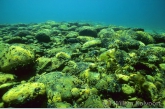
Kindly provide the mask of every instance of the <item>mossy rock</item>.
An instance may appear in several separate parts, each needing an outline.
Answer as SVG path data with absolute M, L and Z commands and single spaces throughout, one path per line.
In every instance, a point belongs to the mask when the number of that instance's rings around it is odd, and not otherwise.
M 126 84 L 123 84 L 122 89 L 123 93 L 126 95 L 130 95 L 135 94 L 135 89 L 132 87 Z
M 37 100 L 35 99 L 39 97 L 43 98 L 41 96 L 45 95 L 46 90 L 45 89 L 45 85 L 43 83 L 39 83 L 35 82 L 36 83 L 25 83 L 18 85 L 17 86 L 12 88 L 3 95 L 2 99 L 5 104 L 6 107 L 21 107 L 30 102 L 34 100 Z M 34 106 L 34 103 L 33 104 Z
M 89 85 L 95 85 L 97 82 L 98 81 L 100 80 L 100 75 L 101 77 L 100 73 L 90 71 L 90 69 L 87 69 L 85 70 L 79 74 L 79 77 L 83 80 Z
M 97 37 L 97 32 L 94 27 L 88 26 L 83 26 L 77 29 L 77 30 L 79 33 L 79 35 L 84 36 L 88 36 Z
M 69 103 L 65 102 L 58 102 L 56 103 L 55 104 L 55 108 L 71 108 L 73 106 Z
M 84 106 L 83 104 L 83 108 L 104 108 L 104 106 L 100 97 L 96 95 L 92 95 L 90 96 L 89 96 L 87 100 L 86 99 Z
M 108 85 L 107 81 L 106 81 L 103 79 L 102 79 L 98 81 L 96 85 L 95 84 L 96 89 L 100 90 L 98 91 L 107 90 L 108 89 Z
M 16 77 L 15 75 L 11 74 L 0 73 L 0 84 L 7 83 L 7 82 L 11 82 L 15 81 Z
M 78 37 L 79 34 L 77 33 L 79 32 L 71 31 L 65 36 L 68 38 L 74 38 Z
M 116 76 L 119 82 L 120 81 L 122 83 L 128 83 L 130 79 L 130 77 L 126 75 L 120 74 L 116 74 Z
M 154 38 L 148 33 L 141 31 L 136 31 L 135 36 L 133 38 L 142 42 L 146 44 L 149 44 L 154 43 Z
M 46 71 L 47 68 L 50 67 L 51 63 L 51 59 L 49 58 L 44 57 L 40 57 L 37 59 L 36 68 L 36 72 L 39 73 Z
M 37 33 L 35 37 L 39 42 L 43 42 L 47 43 L 51 41 L 49 35 L 43 32 L 38 32 L 40 33 Z
M 153 64 L 157 63 L 161 63 L 165 60 L 163 60 L 163 56 L 165 56 L 165 48 L 163 47 L 152 44 L 153 45 L 148 45 L 140 48 L 139 51 L 140 60 L 144 62 L 155 63 Z
M 29 66 L 33 63 L 35 58 L 35 54 L 33 50 L 29 47 L 25 45 L 13 45 L 8 48 L 4 49 L 2 53 L 0 55 L 1 60 L 0 63 L 0 70 L 3 72 L 13 72 L 18 70 L 21 69 L 25 68 L 26 70 L 27 66 L 29 69 Z
M 111 28 L 108 28 L 100 30 L 100 33 L 99 31 L 98 35 L 101 39 L 108 38 L 114 38 L 116 35 L 115 31 Z
M 94 37 L 88 36 L 79 36 L 76 38 L 80 40 L 80 41 L 86 43 L 84 42 L 90 41 L 96 39 Z
M 74 88 L 75 88 L 81 85 L 81 81 L 76 77 L 74 76 L 70 76 L 66 74 L 59 72 L 52 72 L 44 75 L 42 75 L 35 81 L 40 82 L 46 84 L 46 89 L 48 101 L 48 105 L 54 104 L 56 102 L 60 102 L 64 101 L 71 102 L 71 100 L 73 97 L 77 97 L 77 94 L 73 93 Z
M 158 90 L 154 83 L 150 82 L 147 82 L 147 81 L 143 83 L 142 86 L 143 94 L 145 94 L 145 99 L 150 100 L 154 102 L 157 100 L 158 94 Z
M 95 39 L 96 40 L 87 41 L 87 42 L 83 44 L 82 48 L 85 49 L 87 48 L 99 46 L 101 44 L 101 40 Z
M 159 64 L 160 69 L 165 71 L 165 63 L 160 63 L 162 64 Z

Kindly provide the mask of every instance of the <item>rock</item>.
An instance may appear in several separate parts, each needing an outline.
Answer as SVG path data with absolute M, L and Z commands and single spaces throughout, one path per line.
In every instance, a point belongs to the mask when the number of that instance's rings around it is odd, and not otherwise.
M 158 92 L 157 87 L 151 82 L 144 82 L 142 85 L 143 92 L 146 96 L 145 95 L 146 99 L 152 100 L 154 103 L 157 98 L 158 94 Z
M 135 36 L 134 34 L 133 38 L 142 42 L 146 44 L 149 44 L 154 43 L 154 38 L 148 33 L 141 31 L 136 31 Z
M 135 93 L 135 89 L 132 87 L 126 84 L 123 84 L 122 89 L 123 93 L 126 95 L 131 95 Z
M 13 37 L 5 41 L 5 42 L 10 44 L 15 43 L 25 43 L 25 42 L 22 38 L 17 36 L 18 37 Z
M 156 43 L 164 43 L 165 41 L 165 33 L 163 34 L 164 33 L 160 34 L 156 33 L 157 34 L 153 34 L 153 38 L 155 39 Z
M 49 58 L 43 57 L 41 57 L 37 59 L 36 67 L 36 71 L 37 73 L 41 73 L 45 71 L 46 69 L 46 68 L 50 67 L 51 63 L 51 59 Z
M 59 31 L 60 30 L 68 30 L 68 24 L 66 23 L 64 23 L 58 26 Z
M 39 42 L 43 42 L 47 43 L 51 41 L 49 36 L 45 33 L 43 32 L 39 32 L 41 33 L 37 33 L 35 37 Z
M 159 67 L 163 70 L 165 71 L 165 63 L 161 63 L 160 65 L 159 63 Z
M 90 71 L 90 69 L 85 69 L 87 70 L 83 70 L 85 71 L 80 73 L 80 78 L 86 81 L 87 84 L 91 85 L 95 85 L 97 82 L 98 81 L 100 80 L 100 73 Z
M 4 103 L 2 102 L 0 102 L 0 108 L 4 108 Z
M 10 74 L 0 73 L 0 93 L 1 91 L 0 96 L 1 96 L 7 91 L 15 85 L 19 83 L 14 82 L 16 81 L 16 76 L 12 74 Z
M 23 37 L 24 35 L 24 37 L 28 35 L 32 35 L 31 34 L 28 30 L 21 30 L 23 31 L 19 31 L 13 35 L 16 36 Z
M 134 28 L 131 30 L 136 31 L 143 31 L 144 33 L 144 29 L 142 28 Z
M 128 83 L 130 79 L 130 77 L 126 75 L 120 74 L 116 74 L 117 79 L 122 82 L 127 82 Z
M 79 36 L 76 38 L 82 42 L 85 42 L 93 40 L 95 40 L 95 38 L 90 36 Z
M 6 83 L 9 82 L 13 82 L 15 80 L 16 76 L 12 74 L 7 74 L 3 73 L 5 74 L 1 73 L 0 74 L 0 84 Z
M 85 102 L 85 103 L 83 107 L 86 108 L 103 108 L 104 107 L 100 97 L 96 95 L 92 95 L 88 97 L 88 98 Z
M 162 101 L 163 108 L 165 108 L 165 100 Z
M 66 102 L 57 102 L 55 105 L 56 108 L 72 108 L 71 104 Z M 53 106 L 53 108 L 54 108 L 54 107 Z
M 158 58 L 161 57 L 165 56 L 165 48 L 163 47 L 158 46 L 154 45 L 148 45 L 143 47 L 142 46 L 139 50 L 139 53 L 141 62 L 145 61 L 146 63 L 146 61 L 150 63 L 150 64 L 155 63 L 153 64 L 159 63 L 163 63 L 164 60 L 162 58 Z
M 118 42 L 117 42 L 120 49 L 123 50 L 127 51 L 127 52 L 132 49 L 136 50 L 139 49 L 140 45 L 140 43 L 138 41 L 131 38 L 124 37 L 120 37 Z
M 24 73 L 26 72 L 26 68 L 28 68 L 29 72 L 31 67 L 32 69 L 32 63 L 33 63 L 35 58 L 35 54 L 34 52 L 29 46 L 25 45 L 13 45 L 9 47 L 4 49 L 0 54 L 0 71 L 4 72 L 8 72 L 15 73 L 20 70 L 23 69 Z M 22 74 L 25 75 L 27 74 Z
M 112 28 L 108 28 L 106 29 L 102 29 L 98 34 L 98 35 L 101 39 L 108 38 L 113 38 L 115 36 L 115 32 Z
M 96 39 L 96 40 L 87 41 L 87 42 L 83 44 L 82 48 L 85 49 L 86 48 L 93 47 L 97 46 L 101 44 L 101 41 Z
M 34 102 L 38 103 L 37 102 L 32 100 L 43 100 L 41 99 L 36 99 L 41 97 L 42 98 L 41 96 L 45 95 L 45 85 L 43 83 L 39 83 L 35 82 L 36 83 L 25 83 L 15 86 L 17 87 L 12 88 L 7 92 L 3 95 L 2 99 L 5 104 L 5 106 L 12 107 L 24 107 L 25 105 L 25 104 L 29 103 L 29 102 L 33 101 L 33 105 L 35 104 Z M 27 107 L 31 107 L 29 106 L 27 106 L 26 104 Z
M 70 43 L 69 44 L 75 43 L 79 43 L 80 42 L 79 39 L 75 38 L 66 38 L 65 40 L 64 38 L 64 43 L 66 44 Z
M 109 89 L 108 88 L 108 83 L 103 79 L 102 79 L 98 81 L 96 85 L 95 84 L 96 89 L 98 89 L 100 91 Z
M 76 88 L 72 88 L 71 92 L 73 96 L 77 98 L 78 97 L 80 96 L 80 89 Z
M 55 57 L 59 59 L 70 59 L 72 57 L 70 55 L 64 52 L 58 52 Z
M 74 38 L 78 37 L 79 33 L 78 35 L 78 32 L 73 31 L 69 32 L 66 36 L 68 38 Z
M 42 75 L 35 81 L 38 82 L 46 84 L 46 89 L 48 101 L 48 105 L 50 105 L 55 106 L 57 102 L 61 102 L 64 101 L 68 102 L 73 98 L 77 96 L 78 96 L 79 91 L 78 90 L 80 89 L 73 89 L 78 87 L 76 86 L 79 86 L 81 82 L 78 78 L 74 76 L 70 76 L 60 72 L 50 72 L 50 73 L 43 75 Z M 75 92 L 73 94 L 73 90 L 77 92 Z
M 97 37 L 97 32 L 94 27 L 88 26 L 84 26 L 80 27 L 77 31 L 78 31 L 80 36 L 88 36 Z

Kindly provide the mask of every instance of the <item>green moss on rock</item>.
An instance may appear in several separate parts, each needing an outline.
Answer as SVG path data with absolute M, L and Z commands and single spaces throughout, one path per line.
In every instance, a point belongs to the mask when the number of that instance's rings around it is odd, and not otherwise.
M 14 106 L 18 107 L 27 103 L 35 99 L 40 96 L 45 95 L 45 85 L 43 83 L 39 83 L 35 82 L 36 83 L 25 83 L 18 85 L 17 86 L 12 88 L 3 95 L 2 99 L 6 106 L 12 106 L 16 107 Z
M 4 49 L 2 53 L 0 55 L 1 60 L 0 63 L 0 70 L 4 72 L 13 72 L 13 70 L 16 70 L 20 68 L 21 66 L 21 68 L 25 68 L 29 65 L 33 63 L 35 58 L 35 54 L 34 51 L 27 46 L 25 45 L 15 46 L 17 45 L 13 45 L 8 48 Z

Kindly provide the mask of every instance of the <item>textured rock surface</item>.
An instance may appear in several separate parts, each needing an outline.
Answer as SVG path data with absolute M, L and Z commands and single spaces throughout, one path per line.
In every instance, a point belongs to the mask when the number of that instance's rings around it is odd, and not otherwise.
M 3 95 L 2 99 L 6 106 L 12 106 L 10 107 L 14 106 L 18 107 L 20 106 L 21 108 L 21 105 L 25 105 L 26 103 L 31 101 L 36 102 L 32 100 L 35 100 L 38 96 L 40 97 L 41 95 L 45 95 L 46 90 L 45 89 L 45 85 L 41 83 L 24 83 L 22 84 L 15 86 L 17 87 L 12 88 Z
M 88 107 L 95 108 L 93 107 L 120 108 L 140 108 L 144 107 L 153 108 L 157 107 L 160 108 L 165 107 L 165 72 L 165 46 L 164 41 L 165 37 L 165 33 L 156 33 L 147 32 L 141 28 L 132 28 L 112 25 L 106 26 L 98 24 L 92 24 L 80 22 L 62 22 L 48 21 L 43 23 L 17 24 L 8 24 L 0 25 L 0 94 L 1 98 L 0 107 L 35 107 L 42 108 L 40 107 L 59 108 L 81 108 Z M 46 87 L 43 91 L 41 87 Z M 150 104 L 155 102 L 155 105 Z M 137 102 L 142 104 L 137 104 Z
M 31 64 L 31 62 L 32 64 L 35 58 L 35 54 L 34 51 L 27 46 L 25 45 L 13 45 L 8 48 L 6 48 L 2 51 L 0 55 L 1 58 L 0 61 L 1 59 L 0 64 L 0 70 L 4 72 L 13 72 L 13 70 L 18 70 L 20 68 L 24 68 Z

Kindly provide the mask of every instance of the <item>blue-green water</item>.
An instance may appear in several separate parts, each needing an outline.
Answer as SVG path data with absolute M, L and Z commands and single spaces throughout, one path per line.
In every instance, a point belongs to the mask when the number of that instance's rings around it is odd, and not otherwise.
M 44 22 L 48 20 L 61 21 L 81 21 L 98 23 L 105 24 L 109 24 L 125 26 L 132 27 L 139 27 L 152 30 L 157 30 L 164 31 L 165 29 L 165 7 L 164 9 L 165 4 L 165 0 L 0 0 L 0 23 L 19 23 Z

